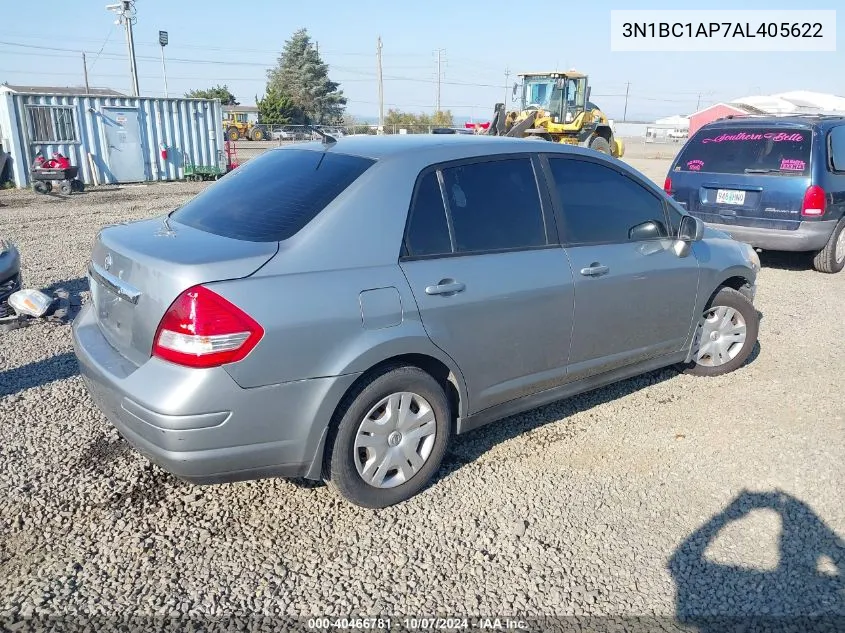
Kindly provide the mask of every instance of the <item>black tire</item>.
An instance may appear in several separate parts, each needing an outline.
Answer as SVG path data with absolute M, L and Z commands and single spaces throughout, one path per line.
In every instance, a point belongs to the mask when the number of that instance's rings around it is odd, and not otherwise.
M 85 187 L 84 183 L 80 180 L 79 179 L 75 179 L 71 181 L 72 190 L 76 192 L 83 192 L 85 188 Z
M 228 128 L 226 134 L 226 138 L 230 141 L 236 141 L 240 139 L 240 132 L 237 127 L 232 126 Z
M 36 193 L 41 194 L 45 194 L 49 192 L 51 188 L 48 188 L 49 183 L 42 181 L 35 181 L 33 184 L 33 188 Z
M 719 365 L 700 364 L 694 360 L 691 364 L 683 368 L 684 372 L 694 375 L 711 377 L 726 374 L 736 370 L 744 364 L 752 352 L 758 340 L 759 324 L 759 314 L 751 301 L 743 294 L 731 288 L 723 287 L 712 296 L 705 310 L 705 315 L 714 308 L 723 307 L 731 308 L 740 314 L 745 323 L 745 340 L 733 358 Z
M 831 274 L 841 272 L 845 267 L 845 241 L 842 243 L 838 242 L 845 231 L 845 216 L 836 225 L 825 247 L 815 255 L 813 261 L 814 269 L 819 272 Z
M 67 195 L 71 194 L 73 190 L 73 187 L 70 181 L 66 180 L 61 182 L 59 187 L 62 194 Z
M 375 374 L 352 390 L 344 399 L 339 406 L 332 424 L 333 431 L 327 444 L 324 478 L 330 487 L 351 503 L 362 507 L 375 509 L 387 507 L 409 499 L 426 486 L 440 466 L 450 440 L 452 431 L 452 413 L 450 404 L 443 386 L 428 373 L 414 366 L 392 365 Z M 430 405 L 435 417 L 435 436 L 432 449 L 427 459 L 415 474 L 406 481 L 391 488 L 380 488 L 366 482 L 359 473 L 356 464 L 355 440 L 360 427 L 370 410 L 386 397 L 398 392 L 411 392 L 424 398 Z
M 611 148 L 609 142 L 604 138 L 599 136 L 595 136 L 592 140 L 589 145 L 590 149 L 606 154 L 611 155 Z
M 265 132 L 262 128 L 258 127 L 254 127 L 252 131 L 250 136 L 252 141 L 260 141 L 265 140 L 266 136 Z

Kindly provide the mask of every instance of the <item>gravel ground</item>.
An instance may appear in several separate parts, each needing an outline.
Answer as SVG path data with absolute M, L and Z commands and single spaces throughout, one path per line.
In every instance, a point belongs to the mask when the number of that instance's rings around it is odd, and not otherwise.
M 0 577 L 0 617 L 138 614 L 149 618 L 185 614 L 204 618 L 238 614 L 288 615 L 497 615 L 690 616 L 701 614 L 845 614 L 845 541 L 845 440 L 841 378 L 845 365 L 845 274 L 829 276 L 813 273 L 806 258 L 765 256 L 757 303 L 764 316 L 758 353 L 748 365 L 727 377 L 703 379 L 661 371 L 508 419 L 456 440 L 434 485 L 404 505 L 374 512 L 344 504 L 322 485 L 276 480 L 198 487 L 179 482 L 132 452 L 94 407 L 77 372 L 68 325 L 41 323 L 0 335 Z M 27 286 L 65 287 L 87 299 L 83 270 L 95 232 L 104 224 L 147 217 L 171 208 L 203 188 L 203 184 L 164 184 L 93 191 L 66 199 L 0 191 L 0 228 L 20 246 Z M 667 162 L 632 158 L 630 162 L 662 184 Z

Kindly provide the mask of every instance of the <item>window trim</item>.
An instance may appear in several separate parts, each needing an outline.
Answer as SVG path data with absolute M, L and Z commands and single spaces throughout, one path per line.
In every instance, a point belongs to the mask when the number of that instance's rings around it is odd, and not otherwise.
M 538 154 L 534 152 L 513 152 L 447 160 L 430 164 L 420 171 L 416 179 L 406 217 L 399 257 L 399 262 L 484 255 L 561 248 L 553 202 L 549 193 Z M 538 196 L 546 241 L 546 245 L 534 246 L 524 246 L 501 249 L 470 251 L 456 251 L 452 215 L 444 183 L 443 170 L 470 165 L 526 158 L 530 160 Z M 436 172 L 446 215 L 452 252 L 448 253 L 412 256 L 408 247 L 410 222 L 422 180 L 431 172 Z
M 631 181 L 655 197 L 656 201 L 660 202 L 663 213 L 665 225 L 669 237 L 658 237 L 647 240 L 640 240 L 636 242 L 652 242 L 669 239 L 676 239 L 671 234 L 671 224 L 667 208 L 667 202 L 665 192 L 660 191 L 654 183 L 622 170 L 609 161 L 598 157 L 544 152 L 541 157 L 546 175 L 547 184 L 555 210 L 559 232 L 559 240 L 562 247 L 569 248 L 637 243 L 629 240 L 621 241 L 617 240 L 586 242 L 569 241 L 565 235 L 566 224 L 563 204 L 552 171 L 550 159 L 554 158 L 566 160 L 592 163 L 610 169 L 618 175 Z
M 30 144 L 81 144 L 79 129 L 76 118 L 76 107 L 72 105 L 34 104 L 25 104 L 26 118 L 26 123 Z M 42 110 L 47 112 L 49 117 L 50 125 L 53 136 L 57 136 L 58 124 L 58 120 L 57 115 L 59 111 L 68 111 L 70 115 L 70 122 L 73 134 L 73 139 L 47 139 L 39 138 L 36 134 L 37 130 L 32 118 L 33 114 L 36 110 Z

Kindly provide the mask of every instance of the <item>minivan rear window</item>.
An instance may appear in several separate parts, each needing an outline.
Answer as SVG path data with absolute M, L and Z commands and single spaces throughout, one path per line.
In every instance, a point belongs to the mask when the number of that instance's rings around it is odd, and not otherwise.
M 324 151 L 284 149 L 268 151 L 242 165 L 171 214 L 173 221 L 207 232 L 244 241 L 262 242 L 281 241 L 293 236 L 370 167 L 375 161 L 371 159 Z
M 682 150 L 676 163 L 675 171 L 733 174 L 757 174 L 786 176 L 807 175 L 810 167 L 812 131 L 807 129 L 794 129 L 755 127 L 743 128 L 725 127 L 698 131 Z

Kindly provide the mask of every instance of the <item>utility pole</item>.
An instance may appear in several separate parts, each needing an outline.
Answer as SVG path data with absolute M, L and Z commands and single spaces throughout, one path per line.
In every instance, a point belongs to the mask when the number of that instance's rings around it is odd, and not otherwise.
M 511 74 L 509 68 L 506 68 L 505 73 L 505 90 L 504 103 L 507 108 L 508 98 L 508 94 L 509 84 L 508 82 L 510 74 Z
M 700 94 L 699 92 L 697 100 L 697 104 L 696 111 L 699 111 L 700 109 L 701 92 Z
M 164 47 L 168 44 L 169 40 L 167 31 L 159 31 L 159 41 L 161 49 L 161 57 L 163 74 L 165 94 L 165 98 L 169 98 L 167 82 L 166 70 L 164 52 Z
M 113 12 L 118 15 L 118 19 L 115 24 L 123 24 L 126 29 L 127 45 L 130 64 L 130 71 L 134 96 L 139 96 L 138 78 L 134 42 L 133 25 L 137 20 L 134 4 L 134 0 L 124 0 L 115 4 L 107 5 L 106 9 Z
M 442 59 L 442 55 L 445 49 L 436 49 L 437 59 L 437 76 L 436 83 L 437 87 L 436 92 L 436 111 L 438 114 L 441 110 L 441 97 Z
M 627 114 L 628 98 L 629 94 L 630 82 L 628 82 L 627 84 L 626 82 L 625 104 L 623 114 L 623 122 L 626 121 Z
M 91 93 L 90 92 L 87 65 L 85 52 L 83 50 L 82 55 L 84 78 L 85 87 L 86 95 Z
M 384 123 L 384 110 L 383 89 L 382 56 L 382 40 L 379 35 L 377 42 L 377 64 L 378 86 L 379 108 L 379 123 L 378 130 L 379 134 L 383 133 Z

